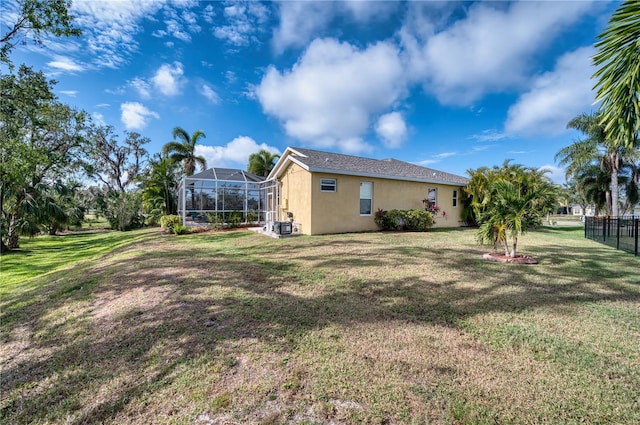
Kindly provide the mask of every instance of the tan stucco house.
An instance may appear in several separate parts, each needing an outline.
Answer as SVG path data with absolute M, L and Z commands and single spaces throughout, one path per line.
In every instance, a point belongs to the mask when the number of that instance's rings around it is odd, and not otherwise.
M 284 221 L 292 221 L 296 231 L 310 235 L 378 230 L 373 218 L 377 209 L 424 209 L 424 199 L 438 206 L 439 211 L 435 219 L 435 227 L 457 227 L 461 225 L 462 199 L 462 190 L 468 182 L 468 178 L 393 159 L 380 160 L 300 148 L 288 147 L 264 183 L 267 224 Z

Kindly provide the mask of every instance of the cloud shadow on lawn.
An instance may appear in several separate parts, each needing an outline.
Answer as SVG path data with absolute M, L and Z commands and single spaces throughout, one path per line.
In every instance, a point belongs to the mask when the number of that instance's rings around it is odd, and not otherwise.
M 519 312 L 541 307 L 562 308 L 578 303 L 605 301 L 639 301 L 639 289 L 628 285 L 640 283 L 632 277 L 614 284 L 616 272 L 607 261 L 611 253 L 598 247 L 583 247 L 576 254 L 563 247 L 528 248 L 542 264 L 537 266 L 507 265 L 483 261 L 480 248 L 466 251 L 446 247 L 430 251 L 412 247 L 394 246 L 368 252 L 365 258 L 349 248 L 363 245 L 358 241 L 335 241 L 335 247 L 346 251 L 324 260 L 304 254 L 305 247 L 280 246 L 279 254 L 290 260 L 255 257 L 261 249 L 247 248 L 201 254 L 191 252 L 187 238 L 181 252 L 151 252 L 136 246 L 137 254 L 109 259 L 108 264 L 86 266 L 73 272 L 63 271 L 51 275 L 41 301 L 29 300 L 31 293 L 9 300 L 17 307 L 3 313 L 4 343 L 12 342 L 14 332 L 29 332 L 29 347 L 3 360 L 1 391 L 8 394 L 19 387 L 23 388 L 2 401 L 2 417 L 18 420 L 48 420 L 46 406 L 62 406 L 70 415 L 69 423 L 113 421 L 129 404 L 175 381 L 176 369 L 205 355 L 221 354 L 223 344 L 252 337 L 279 350 L 293 350 L 300 335 L 328 326 L 397 321 L 455 327 L 469 317 L 494 312 Z M 408 268 L 412 272 L 400 277 L 371 278 L 364 272 L 356 278 L 327 282 L 312 273 L 383 266 Z M 433 279 L 424 267 L 420 253 L 451 272 L 446 280 Z M 76 310 L 60 324 L 49 317 L 69 303 L 76 303 Z M 83 403 L 88 391 L 97 391 L 123 380 L 102 398 L 96 397 L 89 407 Z M 243 233 L 228 233 L 220 237 L 235 240 Z M 326 240 L 312 240 L 309 245 L 326 246 Z M 309 260 L 315 262 L 312 270 L 301 267 Z M 62 281 L 71 291 L 55 286 Z

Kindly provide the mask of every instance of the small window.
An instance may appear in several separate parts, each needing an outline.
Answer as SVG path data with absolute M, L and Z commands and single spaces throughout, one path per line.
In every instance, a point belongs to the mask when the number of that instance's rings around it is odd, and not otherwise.
M 453 190 L 453 200 L 452 205 L 453 207 L 457 207 L 458 205 L 458 192 L 457 190 Z
M 321 179 L 321 191 L 324 192 L 336 192 L 336 180 L 334 179 Z
M 360 215 L 372 215 L 372 186 L 373 186 L 372 182 L 360 182 Z
M 437 188 L 430 188 L 428 189 L 427 198 L 428 202 L 433 206 L 437 205 Z

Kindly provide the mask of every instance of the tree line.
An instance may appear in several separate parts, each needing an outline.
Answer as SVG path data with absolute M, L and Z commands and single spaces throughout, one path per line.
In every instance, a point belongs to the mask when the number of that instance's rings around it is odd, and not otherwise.
M 69 13 L 70 0 L 22 0 L 14 25 L 0 38 L 0 62 L 8 71 L 0 75 L 0 245 L 0 253 L 19 248 L 20 236 L 29 236 L 44 232 L 54 234 L 67 226 L 80 225 L 90 209 L 107 218 L 112 229 L 127 230 L 158 221 L 160 216 L 177 213 L 177 188 L 181 177 L 193 174 L 198 166 L 205 170 L 207 161 L 195 152 L 196 143 L 206 135 L 199 129 L 191 135 L 179 126 L 173 130 L 173 140 L 164 145 L 162 152 L 150 155 L 146 148 L 150 140 L 137 132 L 125 132 L 122 141 L 111 126 L 93 123 L 87 113 L 60 102 L 53 91 L 56 82 L 47 78 L 43 73 L 23 64 L 17 66 L 11 62 L 11 52 L 18 43 L 42 45 L 45 36 L 78 37 L 83 33 Z M 249 169 L 261 175 L 267 175 L 278 156 L 265 151 L 251 155 Z

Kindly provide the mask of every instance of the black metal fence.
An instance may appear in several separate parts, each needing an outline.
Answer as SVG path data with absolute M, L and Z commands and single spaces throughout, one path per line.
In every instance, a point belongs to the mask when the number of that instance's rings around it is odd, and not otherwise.
M 629 252 L 637 256 L 639 255 L 639 237 L 640 217 L 585 217 L 585 237 L 612 247 Z

